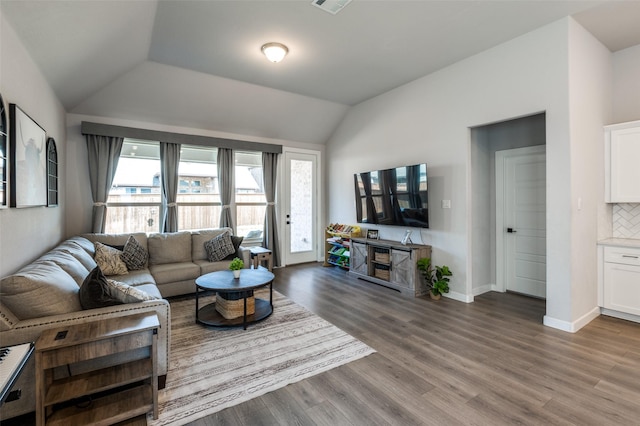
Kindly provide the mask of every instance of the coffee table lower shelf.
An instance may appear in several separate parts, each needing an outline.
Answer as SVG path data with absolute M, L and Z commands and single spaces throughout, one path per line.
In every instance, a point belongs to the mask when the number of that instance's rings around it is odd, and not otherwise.
M 273 313 L 273 309 L 269 301 L 263 299 L 255 298 L 255 313 L 246 316 L 246 322 L 243 316 L 231 319 L 226 319 L 216 310 L 215 303 L 212 303 L 204 306 L 198 310 L 196 319 L 197 323 L 215 327 L 232 327 L 245 326 L 265 319 Z

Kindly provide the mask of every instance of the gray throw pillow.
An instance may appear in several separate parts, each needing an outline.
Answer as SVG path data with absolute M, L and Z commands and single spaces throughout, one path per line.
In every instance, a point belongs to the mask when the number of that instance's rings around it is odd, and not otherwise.
M 144 269 L 147 263 L 148 257 L 148 253 L 146 249 L 137 241 L 133 235 L 130 235 L 126 243 L 123 248 L 123 252 L 121 258 L 124 262 L 128 270 L 137 270 Z
M 204 243 L 205 249 L 207 253 L 208 261 L 213 262 L 224 260 L 229 255 L 235 254 L 235 249 L 231 237 L 230 233 L 226 232 Z
M 83 309 L 91 309 L 122 304 L 123 302 L 112 296 L 107 280 L 99 266 L 98 266 L 89 273 L 80 287 L 79 292 L 80 302 Z
M 242 258 L 242 257 L 239 252 L 239 246 L 240 246 L 242 242 L 244 237 L 240 236 L 231 236 L 232 243 L 234 247 L 234 253 L 227 256 L 224 260 L 232 260 L 236 257 Z

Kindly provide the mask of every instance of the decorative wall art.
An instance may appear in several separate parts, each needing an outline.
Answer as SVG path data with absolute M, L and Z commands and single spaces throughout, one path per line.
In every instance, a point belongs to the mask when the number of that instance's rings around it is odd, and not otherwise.
M 58 206 L 58 158 L 55 140 L 51 136 L 47 140 L 47 206 Z
M 8 161 L 7 152 L 8 138 L 7 140 L 8 132 L 5 105 L 1 95 L 0 96 L 0 208 L 6 207 L 7 203 L 7 167 Z
M 47 205 L 47 168 L 46 131 L 42 128 L 15 104 L 10 104 L 11 125 L 10 130 L 10 150 L 11 166 L 10 170 L 11 182 L 10 207 L 30 207 Z

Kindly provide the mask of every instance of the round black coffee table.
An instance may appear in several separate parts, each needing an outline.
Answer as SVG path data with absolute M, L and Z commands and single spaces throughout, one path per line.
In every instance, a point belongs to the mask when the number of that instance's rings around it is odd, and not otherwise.
M 196 323 L 217 327 L 233 327 L 242 326 L 245 330 L 248 325 L 263 320 L 273 313 L 273 290 L 272 285 L 275 275 L 263 267 L 257 269 L 242 269 L 239 278 L 235 278 L 230 270 L 219 271 L 206 274 L 196 279 Z M 244 314 L 236 318 L 225 318 L 216 308 L 216 303 L 211 303 L 199 308 L 199 293 L 203 291 L 215 291 L 219 297 L 244 304 Z M 269 285 L 269 301 L 255 297 L 255 313 L 247 313 L 247 298 L 253 298 L 253 291 Z

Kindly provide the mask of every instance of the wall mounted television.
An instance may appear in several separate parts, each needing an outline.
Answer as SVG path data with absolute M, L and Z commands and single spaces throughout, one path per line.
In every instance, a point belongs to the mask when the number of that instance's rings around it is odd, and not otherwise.
M 388 225 L 429 228 L 427 180 L 427 164 L 414 165 L 354 174 L 357 222 L 367 224 Z

